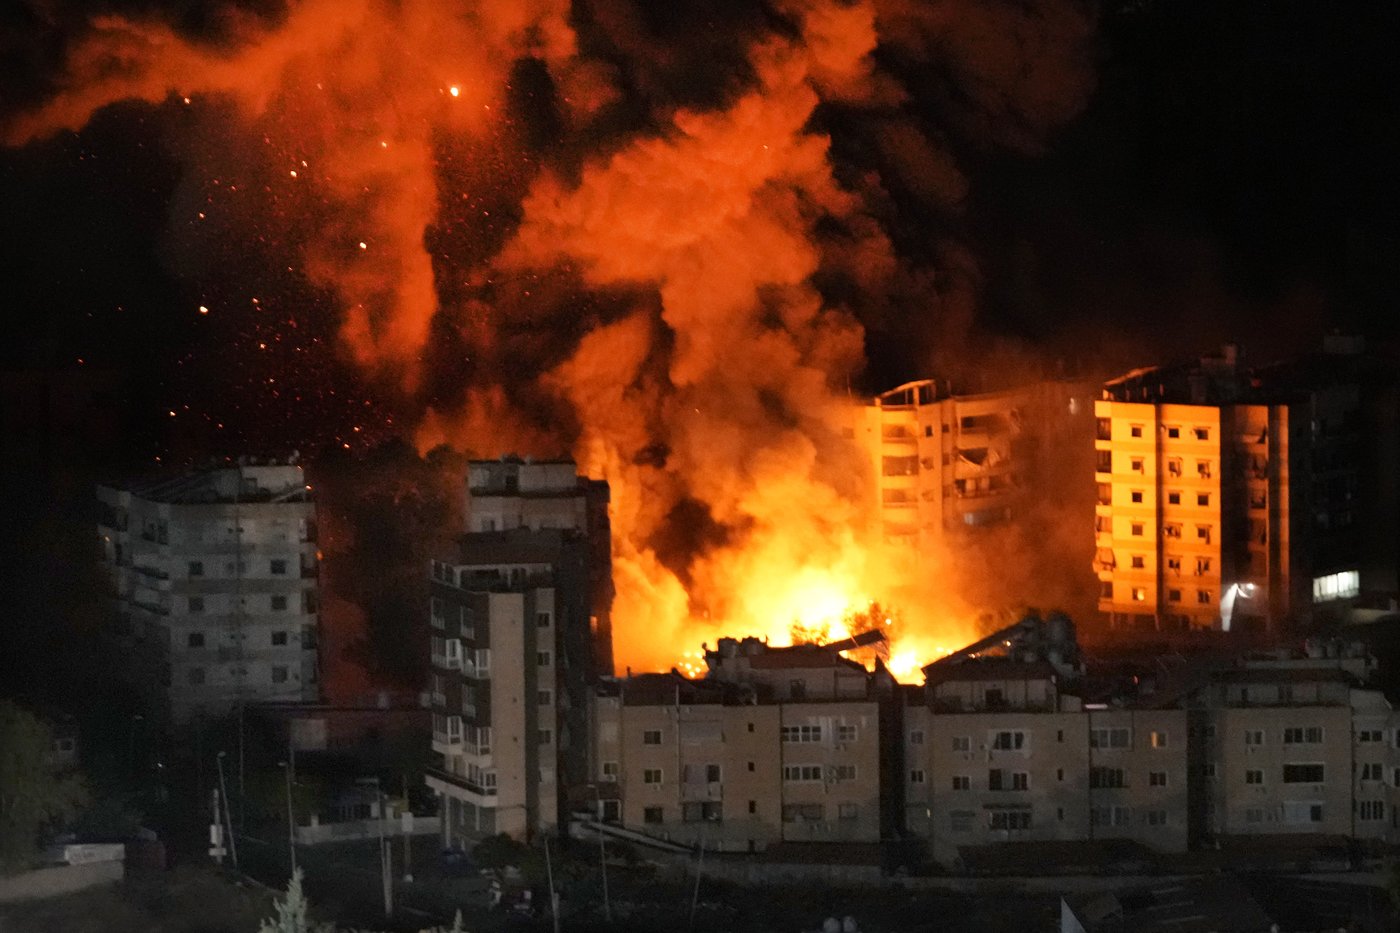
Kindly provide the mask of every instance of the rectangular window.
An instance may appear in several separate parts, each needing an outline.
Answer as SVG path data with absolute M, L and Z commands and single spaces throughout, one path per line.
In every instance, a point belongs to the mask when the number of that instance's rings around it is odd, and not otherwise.
M 273 575 L 287 575 L 288 562 L 284 559 L 272 559 L 270 562 L 270 573 Z
M 854 781 L 856 778 L 857 770 L 855 765 L 851 764 L 840 764 L 831 767 L 831 776 L 834 781 Z
M 1383 781 L 1383 776 L 1382 765 L 1379 763 L 1362 763 L 1360 769 L 1360 780 L 1364 782 L 1367 781 L 1373 781 L 1378 782 Z
M 837 725 L 837 741 L 843 743 L 856 741 L 857 737 L 857 727 L 854 725 Z
M 1304 783 L 1319 784 L 1325 781 L 1325 768 L 1323 764 L 1317 763 L 1286 763 L 1283 767 L 1283 783 L 1287 784 L 1298 783 Z
M 912 769 L 909 773 L 909 783 L 917 785 L 921 785 L 925 783 L 925 771 L 922 769 Z
M 822 804 L 785 804 L 782 808 L 782 818 L 784 822 L 819 822 L 823 820 L 825 811 Z
M 1130 425 L 1130 436 L 1134 438 L 1141 438 L 1143 435 L 1143 425 Z
M 601 763 L 601 778 L 606 781 L 613 782 L 617 780 L 619 772 L 619 766 L 617 761 L 606 761 Z
M 188 633 L 187 640 L 187 646 L 193 648 L 202 648 L 205 644 L 205 635 L 200 632 Z
M 285 683 L 288 678 L 288 669 L 284 666 L 273 666 L 271 669 L 271 681 L 274 683 Z
M 1248 785 L 1264 785 L 1264 773 L 1262 769 L 1247 769 L 1245 773 L 1245 783 Z
M 1156 749 L 1163 749 L 1168 747 L 1169 737 L 1167 731 L 1155 730 L 1150 733 L 1150 747 Z
M 1141 555 L 1131 555 L 1131 569 L 1145 569 L 1145 556 Z
M 643 745 L 659 746 L 662 742 L 662 735 L 661 730 L 645 730 L 643 733 Z
M 549 745 L 553 743 L 553 734 L 551 729 L 541 729 L 537 731 L 537 745 Z
M 966 775 L 953 775 L 951 781 L 953 791 L 970 791 L 970 776 Z
M 1098 749 L 1125 749 L 1131 747 L 1131 732 L 1129 728 L 1123 727 L 1115 727 L 1111 728 L 1098 728 L 1090 730 L 1090 747 Z
M 1318 801 L 1285 801 L 1283 805 L 1283 817 L 1285 823 L 1294 824 L 1321 823 L 1324 818 L 1324 808 L 1322 803 Z
M 188 577 L 200 577 L 204 575 L 204 566 L 202 561 L 190 561 L 188 564 Z
M 1168 815 L 1166 810 L 1150 810 L 1145 813 L 1147 826 L 1162 827 L 1168 825 Z
M 187 608 L 189 613 L 196 614 L 204 612 L 205 608 L 205 599 L 201 596 L 190 596 L 187 600 Z
M 478 674 L 484 675 L 489 673 L 491 665 L 491 654 L 490 649 L 483 648 L 475 649 L 474 656 L 474 667 Z
M 273 631 L 271 634 L 271 645 L 278 647 L 286 646 L 288 642 L 288 635 L 286 631 Z
M 553 706 L 553 692 L 547 689 L 537 690 L 537 705 L 542 706 Z
M 1193 428 L 1193 433 L 1196 440 L 1201 441 L 1207 441 L 1209 438 L 1209 429 L 1205 427 L 1200 427 L 1198 426 Z
M 1376 821 L 1384 819 L 1385 811 L 1385 803 L 1382 801 L 1359 801 L 1358 816 L 1360 820 L 1367 821 Z
M 1205 605 L 1209 605 L 1213 603 L 1213 595 L 1211 591 L 1207 590 L 1197 590 L 1197 598 L 1198 604 Z
M 1132 597 L 1133 601 L 1140 602 L 1146 601 L 1147 596 L 1147 592 L 1145 588 L 1135 587 L 1132 590 Z
M 1144 524 L 1139 522 L 1130 523 L 1130 532 L 1132 536 L 1140 537 L 1144 535 Z
M 913 476 L 918 474 L 918 456 L 884 456 L 882 460 L 882 476 Z
M 270 599 L 270 607 L 272 612 L 283 612 L 287 610 L 288 604 L 288 598 L 284 595 L 273 595 Z
M 1101 766 L 1095 766 L 1090 769 L 1090 789 L 1111 789 L 1127 787 L 1127 783 L 1124 769 Z
M 1319 744 L 1323 742 L 1323 727 L 1313 727 L 1290 727 L 1284 729 L 1283 744 Z
M 1130 458 L 1130 467 L 1131 471 L 1139 473 L 1144 472 L 1144 459 L 1139 457 Z
M 822 778 L 822 769 L 820 765 L 810 764 L 812 765 L 783 765 L 783 780 L 787 782 L 802 783 L 819 782 Z
M 1168 494 L 1168 504 L 1173 505 L 1180 505 L 1180 493 L 1175 491 L 1170 491 Z
M 651 785 L 658 785 L 662 783 L 662 773 L 661 769 L 644 769 L 643 776 L 644 784 Z
M 991 736 L 991 748 L 995 750 L 1022 750 L 1026 744 L 1026 732 L 1018 730 L 995 731 Z
M 1091 808 L 1091 825 L 1098 827 L 1119 827 L 1131 825 L 1131 809 L 1123 806 L 1104 806 Z
M 1149 786 L 1154 787 L 1164 787 L 1168 786 L 1168 772 L 1164 771 L 1151 771 L 1149 774 Z
M 994 831 L 1022 831 L 1031 829 L 1031 809 L 1006 809 L 989 811 L 988 828 Z
M 822 727 L 818 725 L 794 725 L 781 727 L 781 741 L 785 743 L 818 743 L 822 741 Z
M 1200 478 L 1211 479 L 1212 471 L 1211 462 L 1207 460 L 1202 460 L 1197 462 L 1197 471 Z
M 842 803 L 838 805 L 838 819 L 843 820 L 854 820 L 858 818 L 858 805 L 854 803 Z
M 1130 494 L 1130 499 L 1133 504 L 1141 504 L 1144 499 L 1144 493 L 1140 490 L 1133 490 Z
M 1364 744 L 1375 743 L 1379 743 L 1383 741 L 1382 734 L 1382 730 L 1376 729 L 1372 730 L 1359 730 L 1357 734 L 1359 742 Z
M 1265 741 L 1265 732 L 1262 730 L 1246 730 L 1244 734 L 1244 743 L 1247 747 L 1262 746 Z
M 1168 589 L 1168 602 L 1181 602 L 1181 589 Z
M 956 736 L 952 738 L 952 750 L 956 752 L 970 752 L 970 737 L 966 736 Z M 1396 741 L 1400 744 L 1400 738 Z M 1400 735 L 1399 730 L 1396 735 Z
M 551 662 L 551 654 L 547 651 L 537 652 L 537 666 L 544 667 L 550 666 Z
M 654 825 L 664 823 L 664 811 L 662 807 L 646 807 L 643 811 L 643 815 L 644 823 Z
M 1026 772 L 1013 772 L 1011 776 L 1011 790 L 1022 791 L 1029 789 L 1029 774 Z
M 909 743 L 912 745 L 922 745 L 924 741 L 924 734 L 923 730 L 911 730 L 909 734 Z
M 1315 602 L 1324 602 L 1333 600 L 1353 598 L 1359 595 L 1359 571 L 1345 571 L 1320 577 L 1313 578 L 1313 597 Z
M 709 821 L 713 822 L 722 820 L 722 814 L 721 803 L 716 802 L 686 802 L 682 804 L 682 820 L 689 823 Z

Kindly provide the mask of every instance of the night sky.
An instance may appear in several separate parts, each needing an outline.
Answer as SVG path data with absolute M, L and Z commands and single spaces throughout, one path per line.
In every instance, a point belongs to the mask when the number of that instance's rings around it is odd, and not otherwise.
M 967 370 L 967 347 L 1020 346 L 1093 372 L 1201 350 L 1230 339 L 1263 358 L 1312 344 L 1329 327 L 1356 329 L 1382 342 L 1397 335 L 1389 288 L 1400 259 L 1396 172 L 1400 147 L 1394 114 L 1400 67 L 1390 49 L 1400 15 L 1391 4 L 1164 2 L 1103 4 L 1092 46 L 1092 94 L 1081 114 L 1032 143 L 997 147 L 986 133 L 953 125 L 944 136 L 968 185 L 963 207 L 947 212 L 893 181 L 890 231 L 901 251 L 936 269 L 972 264 L 970 296 L 929 315 L 896 305 L 867 318 L 867 388 L 876 389 L 942 368 Z M 127 104 L 105 109 L 86 130 L 0 151 L 4 332 L 0 355 L 6 369 L 111 369 L 123 375 L 131 431 L 121 442 L 140 460 L 174 447 L 189 456 L 235 449 L 241 437 L 270 448 L 334 446 L 358 425 L 382 427 L 389 403 L 336 355 L 332 298 L 279 263 L 275 219 L 219 242 L 197 237 L 182 218 L 190 116 L 177 108 Z M 0 21 L 9 69 L 0 112 L 14 114 L 42 98 L 84 4 L 10 5 Z M 817 117 L 832 135 L 837 167 L 868 168 L 858 122 L 835 106 Z M 913 86 L 918 120 L 934 128 L 950 111 L 937 60 Z M 680 61 L 660 93 L 712 94 L 720 64 Z M 217 33 L 220 21 L 190 5 L 165 5 L 187 34 Z M 751 27 L 737 5 L 719 4 L 708 15 L 738 32 Z M 660 44 L 694 25 L 683 21 L 650 23 Z M 934 239 L 969 254 L 952 261 L 927 245 Z
M 863 366 L 833 351 L 829 358 L 859 392 L 937 374 L 973 390 L 1035 373 L 1061 372 L 1093 378 L 1238 342 L 1258 361 L 1314 347 L 1328 330 L 1347 329 L 1393 349 L 1400 334 L 1392 293 L 1400 258 L 1400 131 L 1396 119 L 1400 9 L 1391 3 L 1213 2 L 1202 0 L 1085 4 L 1062 0 L 914 5 L 877 2 L 877 16 L 900 25 L 873 53 L 876 92 L 826 88 L 801 130 L 830 136 L 830 176 L 860 204 L 804 223 L 822 258 L 810 282 L 864 330 Z M 440 127 L 426 137 L 440 187 L 437 215 L 418 243 L 431 254 L 439 304 L 410 385 L 399 369 L 356 365 L 339 336 L 341 283 L 307 271 L 316 262 L 348 265 L 381 244 L 345 219 L 344 203 L 301 195 L 294 129 L 304 115 L 290 105 L 246 130 L 233 103 L 216 93 L 103 107 L 82 128 L 0 148 L 0 359 L 7 473 L 22 499 L 8 568 L 19 576 L 85 575 L 80 548 L 36 558 L 49 515 L 84 524 L 92 477 L 231 455 L 300 452 L 322 462 L 409 436 L 426 412 L 489 399 L 477 414 L 513 437 L 565 447 L 592 415 L 576 396 L 565 406 L 536 376 L 564 372 L 589 333 L 658 315 L 654 289 L 583 282 L 586 247 L 525 271 L 493 259 L 519 237 L 526 195 L 544 174 L 570 189 L 604 158 L 667 132 L 677 108 L 721 112 L 766 82 L 751 48 L 763 36 L 798 43 L 800 31 L 790 13 L 737 0 L 680 6 L 599 0 L 575 3 L 569 22 L 596 71 L 579 79 L 606 103 L 579 119 L 538 59 L 513 63 L 499 116 L 470 140 Z M 0 8 L 0 129 L 11 129 L 63 89 L 65 60 L 90 33 L 91 3 L 36 0 Z M 239 22 L 277 30 L 293 13 L 274 1 L 238 6 L 122 0 L 102 7 L 166 27 L 201 48 L 229 50 Z M 650 386 L 678 346 L 663 335 L 645 349 L 632 385 Z M 669 515 L 698 516 L 690 535 L 720 508 L 682 485 Z M 635 465 L 665 465 L 673 433 L 622 451 Z M 792 309 L 760 287 L 758 321 L 779 320 Z M 761 391 L 754 403 L 788 420 L 792 403 Z M 308 259 L 304 243 L 318 237 L 341 253 Z M 406 445 L 377 462 L 405 463 Z M 664 553 L 664 528 L 645 542 Z M 653 432 L 663 413 L 637 415 Z M 25 604 L 44 606 L 42 585 Z

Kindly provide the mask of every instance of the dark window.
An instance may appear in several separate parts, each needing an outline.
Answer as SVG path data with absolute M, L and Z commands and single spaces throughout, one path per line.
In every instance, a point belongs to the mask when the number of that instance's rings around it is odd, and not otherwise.
M 205 608 L 204 598 L 199 596 L 192 596 L 187 599 L 188 611 L 191 613 L 202 613 Z
M 196 577 L 203 576 L 204 572 L 204 567 L 202 561 L 190 561 L 188 565 L 188 575 L 191 577 Z
M 187 642 L 188 646 L 194 648 L 204 647 L 205 643 L 205 637 L 203 633 L 196 632 L 188 634 Z
M 270 572 L 274 575 L 285 575 L 287 572 L 287 561 L 284 559 L 272 559 L 270 562 Z
M 288 677 L 288 669 L 284 666 L 273 666 L 271 672 L 271 679 L 273 683 L 283 683 L 287 681 Z
M 271 644 L 274 646 L 285 646 L 288 640 L 286 631 L 273 631 L 271 634 Z
M 662 807 L 646 807 L 643 811 L 643 818 L 645 823 L 650 824 L 660 824 L 664 822 L 664 812 Z
M 288 602 L 286 595 L 275 595 L 271 597 L 271 607 L 272 611 L 286 611 Z

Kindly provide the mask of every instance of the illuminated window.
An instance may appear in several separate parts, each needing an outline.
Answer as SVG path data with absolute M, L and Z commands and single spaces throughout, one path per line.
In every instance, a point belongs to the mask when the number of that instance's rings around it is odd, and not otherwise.
M 1205 605 L 1210 605 L 1213 601 L 1211 590 L 1198 590 L 1197 593 L 1198 604 Z
M 1165 731 L 1152 731 L 1150 734 L 1150 747 L 1156 749 L 1163 749 L 1168 747 L 1169 741 L 1169 734 Z
M 1353 598 L 1359 594 L 1359 573 L 1355 571 L 1344 571 L 1313 579 L 1313 597 L 1315 602 L 1323 602 L 1340 599 Z
M 1133 601 L 1140 602 L 1146 601 L 1146 592 L 1145 588 L 1140 588 L 1136 587 L 1132 589 L 1132 597 Z

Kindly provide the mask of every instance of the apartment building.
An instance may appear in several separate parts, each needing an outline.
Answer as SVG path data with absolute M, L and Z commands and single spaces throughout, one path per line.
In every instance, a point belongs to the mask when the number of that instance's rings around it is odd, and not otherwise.
M 873 491 L 884 536 L 919 546 L 941 538 L 950 531 L 1009 521 L 1023 505 L 1030 479 L 1046 446 L 1056 445 L 1065 426 L 1081 408 L 1087 411 L 1088 389 L 1069 382 L 1045 381 L 1007 391 L 956 395 L 948 382 L 928 379 L 911 382 L 844 409 L 840 416 L 842 436 L 854 442 L 868 474 L 875 479 Z
M 875 843 L 891 836 L 889 773 L 881 751 L 887 748 L 893 683 L 830 650 L 814 646 L 772 648 L 756 639 L 724 639 L 706 655 L 710 674 L 702 680 L 689 680 L 676 673 L 634 675 L 602 686 L 595 694 L 595 762 L 591 783 L 603 800 L 604 814 L 630 829 L 668 841 L 726 851 L 761 851 L 778 842 Z
M 1184 851 L 1187 845 L 1186 801 L 1188 792 L 1186 760 L 1187 718 L 1184 711 L 1090 705 L 1065 689 L 1066 673 L 1043 659 L 980 658 L 949 666 L 930 665 L 925 689 L 918 692 L 904 714 L 906 830 L 926 842 L 935 861 L 954 863 L 966 848 L 1029 841 L 1133 840 L 1160 852 Z
M 1358 650 L 1315 643 L 1309 656 L 1295 657 L 1286 653 L 1243 661 L 1243 665 L 1214 673 L 1188 700 L 1199 750 L 1195 763 L 1202 792 L 1191 815 L 1201 839 L 1298 834 L 1394 841 L 1400 821 L 1396 797 L 1400 720 L 1379 691 L 1362 687 L 1375 665 Z
M 1369 590 L 1395 592 L 1394 471 L 1375 462 L 1378 455 L 1394 468 L 1394 423 L 1363 431 L 1369 406 L 1366 371 L 1347 344 L 1321 355 L 1247 371 L 1233 346 L 1185 365 L 1137 370 L 1106 383 L 1095 406 L 1098 501 L 1095 517 L 1096 554 L 1094 564 L 1101 586 L 1099 608 L 1114 626 L 1170 629 L 1278 628 L 1288 622 L 1306 623 L 1321 610 L 1341 606 L 1361 593 L 1364 575 Z M 1370 502 L 1383 507 L 1379 516 L 1367 514 Z
M 299 464 L 247 461 L 166 478 L 98 486 L 99 538 L 104 563 L 112 580 L 133 682 L 151 692 L 158 708 L 175 723 L 224 714 L 245 703 L 257 701 L 314 701 L 319 697 L 317 656 L 318 566 L 315 500 Z
M 451 845 L 501 832 L 524 839 L 559 825 L 567 813 L 563 790 L 587 777 L 588 692 L 612 658 L 605 621 L 611 606 L 610 572 L 605 562 L 609 547 L 606 517 L 607 486 L 578 477 L 572 464 L 511 460 L 472 463 L 469 468 L 469 508 L 457 555 L 431 562 L 431 588 L 433 747 L 442 764 L 428 771 L 427 785 L 440 796 L 444 844 Z

